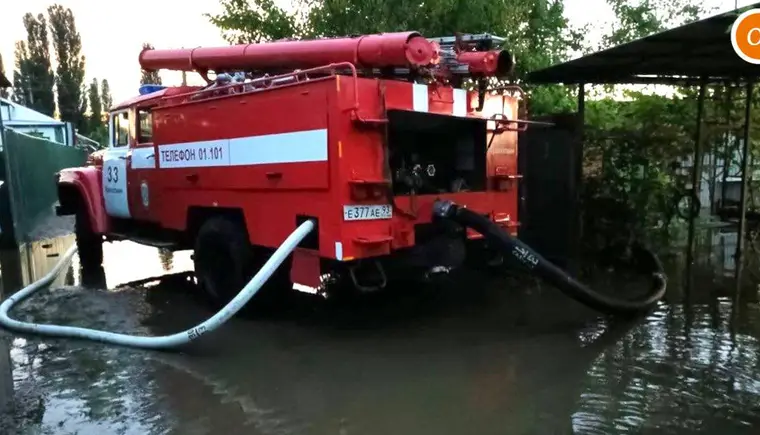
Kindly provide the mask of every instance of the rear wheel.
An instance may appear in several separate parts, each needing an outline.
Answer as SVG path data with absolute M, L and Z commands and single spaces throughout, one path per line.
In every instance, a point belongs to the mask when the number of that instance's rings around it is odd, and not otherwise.
M 242 225 L 228 218 L 214 217 L 207 220 L 200 229 L 197 235 L 194 250 L 194 260 L 195 272 L 199 287 L 214 304 L 220 307 L 225 305 L 235 297 L 258 271 L 268 259 L 268 253 L 250 245 L 247 233 Z M 284 293 L 288 269 L 283 264 L 254 296 L 255 304 L 248 304 L 258 307 L 268 306 L 279 295 Z

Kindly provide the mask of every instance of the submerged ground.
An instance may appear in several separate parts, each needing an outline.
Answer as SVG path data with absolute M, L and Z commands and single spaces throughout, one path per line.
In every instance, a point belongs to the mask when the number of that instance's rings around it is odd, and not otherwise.
M 0 426 L 5 433 L 34 434 L 442 434 L 757 434 L 760 421 L 760 309 L 753 291 L 734 303 L 727 274 L 733 266 L 725 253 L 733 250 L 731 237 L 714 233 L 695 270 L 694 286 L 685 294 L 679 267 L 672 268 L 669 300 L 645 318 L 629 324 L 612 323 L 539 282 L 467 274 L 459 284 L 421 290 L 399 289 L 356 303 L 331 303 L 306 294 L 297 295 L 288 311 L 263 319 L 237 319 L 180 353 L 151 352 L 76 341 L 0 333 L 9 342 L 15 407 Z M 128 243 L 107 244 L 105 278 L 96 289 L 80 287 L 76 261 L 50 292 L 45 290 L 13 312 L 17 318 L 148 335 L 166 334 L 189 327 L 211 315 L 182 271 L 192 270 L 188 252 L 162 257 L 157 250 Z M 0 255 L 4 292 L 9 293 L 44 274 L 73 241 L 72 236 L 39 242 L 29 249 Z

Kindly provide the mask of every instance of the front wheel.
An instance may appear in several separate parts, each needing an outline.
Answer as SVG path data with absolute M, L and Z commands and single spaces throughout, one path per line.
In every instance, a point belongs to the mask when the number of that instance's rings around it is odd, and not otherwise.
M 88 273 L 100 270 L 103 262 L 103 241 L 102 236 L 92 231 L 91 220 L 86 210 L 80 208 L 75 215 L 75 230 L 77 249 L 80 261 L 82 272 Z

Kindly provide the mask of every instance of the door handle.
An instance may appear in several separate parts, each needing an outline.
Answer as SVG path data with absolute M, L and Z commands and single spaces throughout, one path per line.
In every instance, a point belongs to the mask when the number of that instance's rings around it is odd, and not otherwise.
M 194 183 L 197 182 L 199 177 L 198 174 L 189 174 L 191 175 L 187 175 L 186 178 L 187 180 Z
M 127 158 L 127 156 L 118 156 L 118 158 L 122 160 L 126 160 Z
M 155 153 L 153 154 L 149 154 L 151 155 L 146 156 L 146 159 L 151 159 L 155 157 Z

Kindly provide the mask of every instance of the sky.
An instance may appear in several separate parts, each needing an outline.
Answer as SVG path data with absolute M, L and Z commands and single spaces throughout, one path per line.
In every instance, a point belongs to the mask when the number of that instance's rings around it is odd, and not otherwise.
M 127 99 L 137 94 L 140 75 L 138 57 L 143 42 L 150 42 L 157 48 L 173 48 L 226 45 L 219 30 L 209 22 L 204 13 L 216 13 L 219 9 L 218 0 L 132 0 L 128 2 L 116 2 L 112 0 L 58 0 L 57 3 L 73 11 L 81 38 L 86 62 L 87 83 L 94 79 L 108 79 L 115 102 Z M 0 49 L 7 74 L 12 77 L 15 41 L 27 38 L 21 17 L 27 12 L 46 13 L 46 9 L 54 0 L 5 1 L 0 16 Z M 565 0 L 566 16 L 572 24 L 579 25 L 611 21 L 613 15 L 605 0 Z M 715 6 L 722 12 L 734 8 L 734 0 L 705 0 L 706 5 Z M 179 73 L 161 72 L 164 85 L 180 84 Z M 596 25 L 588 38 L 599 38 L 602 29 Z M 746 6 L 758 0 L 738 0 L 738 7 Z M 289 0 L 275 0 L 283 7 L 289 6 Z

